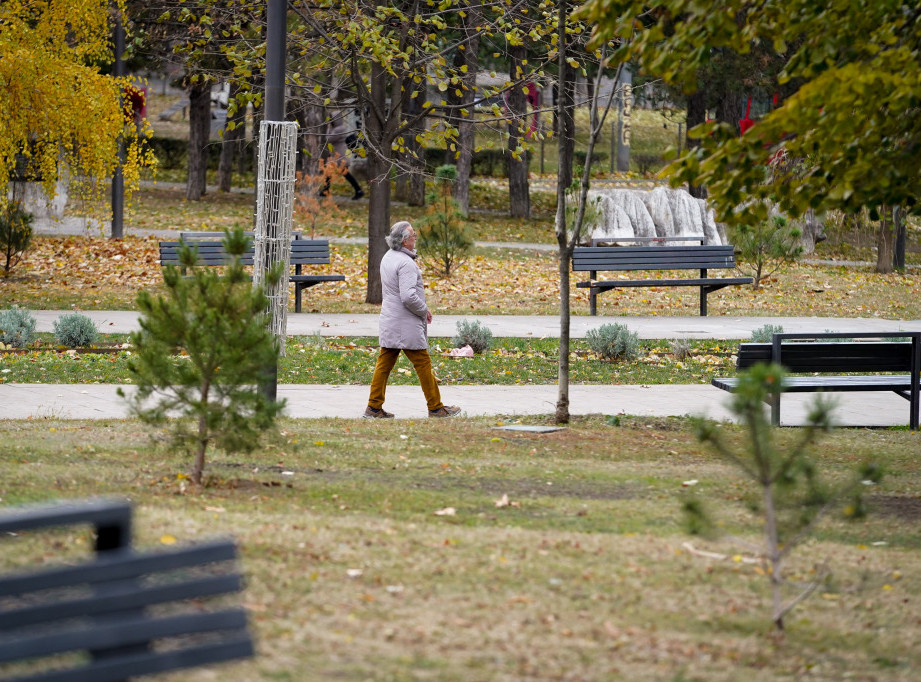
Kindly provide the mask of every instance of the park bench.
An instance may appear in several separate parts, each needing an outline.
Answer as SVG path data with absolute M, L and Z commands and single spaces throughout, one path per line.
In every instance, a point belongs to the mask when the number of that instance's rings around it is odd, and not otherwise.
M 909 428 L 916 431 L 919 426 L 919 383 L 921 379 L 921 332 L 895 332 L 885 334 L 865 332 L 861 333 L 774 333 L 771 343 L 741 343 L 737 358 L 737 368 L 748 369 L 758 363 L 778 363 L 791 373 L 808 374 L 807 376 L 786 376 L 779 392 L 771 394 L 766 402 L 770 405 L 772 424 L 780 424 L 780 392 L 859 391 L 863 392 L 892 391 L 909 401 Z M 718 388 L 732 392 L 738 387 L 739 378 L 714 378 L 712 384 Z
M 715 269 L 735 268 L 734 251 L 732 245 L 681 244 L 683 245 L 597 246 L 577 247 L 573 249 L 572 264 L 573 271 L 588 271 L 591 280 L 577 283 L 577 288 L 589 288 L 590 315 L 597 315 L 597 295 L 611 289 L 624 287 L 685 286 L 695 286 L 700 288 L 700 316 L 707 316 L 707 295 L 711 292 L 732 285 L 751 284 L 753 280 L 749 277 L 708 277 L 708 270 Z M 696 278 L 682 278 L 625 280 L 621 279 L 597 280 L 598 271 L 630 271 L 634 270 L 698 270 L 700 276 Z M 689 241 L 703 241 L 693 237 L 671 238 L 637 238 L 628 240 L 634 242 L 650 241 L 656 243 L 672 240 Z
M 325 240 L 313 240 L 296 238 L 291 243 L 290 265 L 294 266 L 295 270 L 294 274 L 289 274 L 288 281 L 295 286 L 295 312 L 301 312 L 302 290 L 326 282 L 345 281 L 344 275 L 304 274 L 302 270 L 305 265 L 324 265 L 330 263 L 329 241 Z M 214 236 L 206 239 L 197 236 L 209 233 L 188 233 L 196 235 L 196 239 L 187 239 L 183 237 L 183 242 L 198 249 L 199 264 L 206 266 L 220 266 L 229 263 L 221 240 L 223 235 L 219 233 L 210 233 Z M 160 261 L 161 265 L 171 264 L 179 266 L 179 257 L 180 241 L 160 241 L 159 245 Z M 253 265 L 255 248 L 252 242 L 242 259 L 243 265 Z
M 244 609 L 210 602 L 241 591 L 242 581 L 235 568 L 236 548 L 231 540 L 218 540 L 185 548 L 139 553 L 131 548 L 131 506 L 124 501 L 92 500 L 22 508 L 0 515 L 0 554 L 16 552 L 16 543 L 27 541 L 32 532 L 61 526 L 90 525 L 95 529 L 95 553 L 87 560 L 0 576 L 0 679 L 21 682 L 116 682 L 139 676 L 251 657 L 254 652 Z

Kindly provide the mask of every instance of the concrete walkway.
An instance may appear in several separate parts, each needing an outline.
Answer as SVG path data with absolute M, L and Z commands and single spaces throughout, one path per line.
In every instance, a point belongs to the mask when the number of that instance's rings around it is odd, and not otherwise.
M 709 385 L 572 385 L 570 391 L 570 413 L 574 415 L 588 414 L 658 416 L 702 415 L 719 420 L 730 420 L 730 414 L 725 405 L 730 395 Z M 106 384 L 0 384 L 0 411 L 3 419 L 119 419 L 127 417 L 126 402 L 116 394 L 118 386 Z M 460 405 L 466 417 L 483 416 L 505 418 L 552 414 L 557 400 L 557 387 L 552 385 L 520 386 L 463 386 L 448 385 L 440 387 L 445 403 Z M 286 400 L 286 416 L 297 418 L 358 418 L 368 399 L 368 386 L 318 385 L 280 385 L 277 398 Z M 854 394 L 843 394 L 834 415 L 836 423 L 843 426 L 906 426 L 908 422 L 908 402 L 892 393 Z M 419 386 L 392 386 L 387 389 L 387 409 L 395 413 L 398 419 L 425 419 L 428 412 Z M 808 405 L 815 397 L 798 394 L 784 397 L 782 403 L 782 425 L 804 425 Z M 124 386 L 125 391 L 131 393 L 134 387 Z
M 921 331 L 921 320 L 897 321 L 864 318 L 612 317 L 573 317 L 572 337 L 583 337 L 588 330 L 610 322 L 624 323 L 643 338 L 699 338 L 748 339 L 752 330 L 766 324 L 782 325 L 786 332 L 867 331 L 886 333 L 907 330 Z M 572 385 L 570 414 L 589 414 L 659 416 L 702 415 L 721 420 L 731 417 L 725 405 L 729 395 L 709 385 Z M 67 419 L 107 419 L 127 417 L 125 401 L 117 396 L 115 385 L 0 384 L 0 419 L 54 418 Z M 556 385 L 500 386 L 444 385 L 441 392 L 445 403 L 461 405 L 465 416 L 524 416 L 554 413 L 557 396 Z M 279 385 L 278 397 L 287 401 L 286 415 L 297 418 L 357 418 L 365 408 L 368 386 L 322 385 Z M 855 394 L 841 394 L 835 422 L 849 426 L 895 426 L 908 424 L 908 406 L 905 400 L 891 393 Z M 454 336 L 457 319 L 477 319 L 499 336 L 526 337 L 558 337 L 559 321 L 555 317 L 521 316 L 436 316 L 430 329 L 431 337 Z M 377 315 L 288 314 L 288 335 L 377 336 Z M 390 386 L 386 407 L 400 418 L 426 418 L 425 404 L 419 386 Z M 137 329 L 137 313 L 122 311 L 86 311 L 104 333 L 127 333 Z M 815 396 L 793 395 L 783 397 L 782 425 L 804 424 L 808 406 Z M 65 311 L 36 311 L 37 331 L 51 331 L 54 320 Z

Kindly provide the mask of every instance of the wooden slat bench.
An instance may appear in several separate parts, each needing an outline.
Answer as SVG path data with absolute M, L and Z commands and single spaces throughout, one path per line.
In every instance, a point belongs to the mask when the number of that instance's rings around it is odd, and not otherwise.
M 294 238 L 291 243 L 290 265 L 294 266 L 295 270 L 294 274 L 289 274 L 288 281 L 295 285 L 295 312 L 301 312 L 302 290 L 326 282 L 345 281 L 344 275 L 304 274 L 302 270 L 305 265 L 324 265 L 330 263 L 329 241 L 325 240 L 311 240 Z M 199 263 L 206 266 L 215 266 L 226 265 L 228 261 L 219 233 L 215 233 L 215 239 L 205 239 L 185 240 L 185 243 L 198 249 Z M 161 265 L 171 264 L 179 266 L 179 257 L 180 241 L 160 241 L 159 245 L 160 261 Z M 253 265 L 255 248 L 252 242 L 241 260 L 243 265 Z
M 695 286 L 700 288 L 700 316 L 707 316 L 707 295 L 711 292 L 732 285 L 751 284 L 753 280 L 749 277 L 708 277 L 708 269 L 736 268 L 732 245 L 719 245 L 715 246 L 694 244 L 690 245 L 656 246 L 599 246 L 577 247 L 573 250 L 572 271 L 588 271 L 591 280 L 577 283 L 577 288 L 589 288 L 590 315 L 597 315 L 597 295 L 611 289 L 625 287 L 670 286 Z M 597 272 L 602 271 L 629 271 L 634 270 L 699 270 L 699 278 L 642 279 L 638 280 L 597 280 Z
M 243 581 L 235 569 L 236 549 L 232 541 L 224 540 L 178 549 L 139 554 L 131 548 L 131 508 L 125 501 L 88 501 L 23 509 L 0 515 L 0 551 L 15 551 L 15 544 L 33 531 L 54 527 L 90 524 L 96 529 L 96 554 L 88 561 L 0 576 L 0 679 L 21 682 L 115 682 L 138 676 L 250 657 L 255 653 L 244 609 L 211 604 L 208 600 L 241 591 Z
M 736 361 L 739 369 L 749 368 L 758 363 L 776 362 L 790 372 L 813 376 L 786 376 L 780 392 L 857 391 L 865 392 L 892 391 L 909 401 L 909 426 L 912 431 L 919 429 L 919 384 L 921 380 L 921 332 L 894 332 L 885 334 L 865 332 L 861 333 L 786 333 L 774 334 L 771 343 L 741 343 Z M 780 424 L 780 393 L 774 393 L 768 400 L 771 410 L 772 424 Z M 712 385 L 731 392 L 738 386 L 738 378 L 714 378 Z

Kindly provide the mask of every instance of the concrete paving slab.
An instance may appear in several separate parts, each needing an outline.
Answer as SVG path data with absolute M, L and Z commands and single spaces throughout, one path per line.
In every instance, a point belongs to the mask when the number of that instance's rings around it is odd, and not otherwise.
M 590 316 L 578 315 L 571 318 L 571 338 L 584 338 L 588 331 L 604 324 L 618 323 L 625 325 L 644 339 L 714 338 L 719 339 L 749 339 L 752 331 L 767 324 L 782 326 L 785 332 L 879 332 L 883 334 L 899 331 L 921 331 L 921 320 L 888 320 L 877 318 L 831 318 L 684 316 L 662 317 Z M 554 316 L 488 315 L 436 315 L 428 329 L 430 338 L 449 338 L 455 336 L 459 320 L 477 320 L 498 337 L 541 338 L 560 338 L 560 320 Z M 288 313 L 287 336 L 307 336 L 317 334 L 325 337 L 346 336 L 378 336 L 378 314 Z M 80 311 L 96 323 L 100 331 L 106 333 L 129 333 L 138 329 L 138 313 L 131 311 Z M 52 332 L 55 319 L 68 311 L 41 310 L 33 311 L 37 324 L 37 331 Z
M 574 385 L 570 391 L 570 413 L 574 415 L 599 414 L 611 415 L 666 416 L 700 415 L 717 420 L 730 420 L 731 416 L 726 406 L 729 395 L 709 385 Z M 109 384 L 68 385 L 0 383 L 0 419 L 120 419 L 128 416 L 126 401 L 117 395 L 118 386 Z M 441 395 L 446 403 L 461 405 L 463 417 L 485 416 L 505 419 L 554 414 L 558 388 L 554 385 L 530 386 L 443 386 Z M 279 385 L 278 398 L 287 400 L 286 415 L 295 418 L 359 418 L 368 399 L 368 386 L 300 385 Z M 884 427 L 908 425 L 908 402 L 892 393 L 836 393 L 835 423 L 844 426 Z M 387 389 L 387 409 L 395 413 L 398 419 L 426 419 L 428 412 L 419 386 L 392 386 Z M 785 396 L 782 402 L 782 425 L 805 425 L 809 406 L 815 396 L 797 394 Z M 130 395 L 135 388 L 125 385 L 124 390 Z

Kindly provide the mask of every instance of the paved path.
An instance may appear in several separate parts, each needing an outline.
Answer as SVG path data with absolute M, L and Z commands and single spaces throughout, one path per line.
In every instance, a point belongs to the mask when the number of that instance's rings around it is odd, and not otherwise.
M 658 416 L 703 415 L 720 420 L 731 419 L 725 405 L 729 394 L 708 385 L 587 385 L 573 385 L 570 392 L 570 413 L 574 415 L 588 414 Z M 127 416 L 126 402 L 116 394 L 118 386 L 105 384 L 54 385 L 50 384 L 0 384 L 0 410 L 3 419 L 119 419 Z M 519 417 L 554 413 L 558 387 L 551 385 L 521 386 L 447 386 L 441 388 L 445 403 L 461 405 L 464 416 Z M 285 415 L 296 418 L 358 418 L 367 402 L 369 389 L 365 386 L 317 385 L 280 385 L 277 396 L 287 401 Z M 907 401 L 891 393 L 857 394 L 843 394 L 834 415 L 837 424 L 849 426 L 903 426 L 908 424 Z M 392 386 L 387 389 L 387 409 L 395 413 L 399 419 L 426 419 L 426 406 L 419 386 Z M 797 394 L 784 397 L 782 403 L 782 425 L 803 425 L 811 397 Z M 124 386 L 129 394 L 134 387 Z
M 783 326 L 786 331 L 879 331 L 921 330 L 921 320 L 899 321 L 859 318 L 602 317 L 579 316 L 572 319 L 573 337 L 584 337 L 586 331 L 607 322 L 621 322 L 644 338 L 748 338 L 752 330 L 768 323 Z M 571 387 L 571 414 L 593 413 L 668 416 L 703 414 L 716 419 L 730 418 L 724 405 L 729 395 L 709 385 L 575 385 Z M 49 418 L 82 419 L 123 418 L 126 414 L 124 401 L 116 395 L 117 385 L 0 384 L 0 419 Z M 554 412 L 558 388 L 553 385 L 519 386 L 445 386 L 442 390 L 445 402 L 460 405 L 467 416 L 493 416 L 549 414 Z M 278 390 L 279 397 L 287 400 L 287 415 L 300 418 L 355 418 L 367 403 L 367 386 L 281 385 Z M 872 397 L 862 394 L 841 394 L 836 419 L 843 425 L 872 426 L 907 425 L 907 402 L 894 394 L 874 393 Z M 433 337 L 453 337 L 458 319 L 478 319 L 498 336 L 557 337 L 560 325 L 555 317 L 503 316 L 462 317 L 437 315 L 430 330 Z M 377 336 L 377 315 L 288 314 L 288 333 L 293 335 L 354 336 Z M 423 419 L 427 411 L 418 386 L 389 386 L 387 408 L 402 418 Z M 103 332 L 126 333 L 137 329 L 137 313 L 122 311 L 86 311 Z M 782 424 L 804 424 L 806 408 L 813 396 L 792 394 L 783 398 Z M 64 311 L 36 311 L 38 331 L 51 331 L 54 320 Z
M 895 321 L 873 318 L 816 318 L 693 316 L 643 317 L 578 315 L 571 318 L 571 337 L 584 338 L 587 332 L 604 324 L 617 323 L 625 325 L 644 339 L 714 338 L 719 339 L 748 339 L 753 331 L 767 324 L 779 325 L 787 332 L 870 332 L 921 331 L 921 320 Z M 430 337 L 454 337 L 457 323 L 462 320 L 476 320 L 488 328 L 497 337 L 541 338 L 546 337 L 558 338 L 560 333 L 559 318 L 552 316 L 480 315 L 436 315 L 429 329 Z M 288 312 L 287 330 L 288 336 L 378 336 L 378 314 L 337 314 Z M 105 333 L 129 333 L 138 329 L 138 313 L 130 311 L 83 311 Z M 39 332 L 52 332 L 54 320 L 66 311 L 33 311 Z

